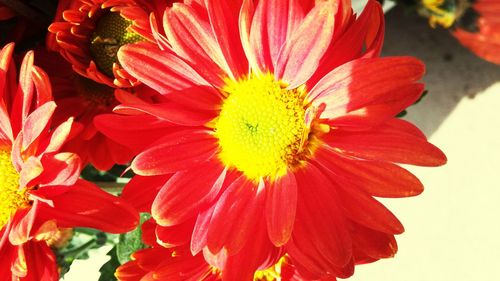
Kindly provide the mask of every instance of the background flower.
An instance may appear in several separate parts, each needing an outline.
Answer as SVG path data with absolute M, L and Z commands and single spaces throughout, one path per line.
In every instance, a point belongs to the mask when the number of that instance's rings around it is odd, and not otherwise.
M 137 80 L 121 68 L 115 55 L 121 46 L 130 43 L 141 41 L 154 41 L 149 20 L 150 12 L 160 20 L 163 11 L 167 5 L 171 4 L 171 0 L 166 1 L 158 0 L 151 1 L 139 0 L 123 0 L 119 1 L 107 0 L 96 0 L 88 1 L 78 0 L 74 1 L 68 0 L 60 0 L 57 13 L 53 24 L 49 27 L 49 31 L 55 35 L 48 36 L 48 46 L 53 50 L 59 51 L 64 58 L 70 62 L 77 73 L 88 78 L 111 87 L 130 87 L 137 84 Z
M 9 44 L 0 51 L 0 206 L 0 254 L 2 258 L 0 265 L 1 276 L 10 276 L 16 280 L 58 280 L 58 274 L 54 256 L 46 242 L 58 232 L 58 227 L 66 228 L 78 226 L 96 228 L 115 233 L 131 230 L 138 224 L 138 216 L 136 211 L 122 200 L 103 191 L 92 183 L 79 179 L 81 164 L 77 155 L 59 151 L 65 142 L 74 135 L 76 129 L 71 119 L 50 130 L 50 122 L 56 106 L 52 100 L 50 83 L 45 72 L 33 64 L 34 58 L 32 52 L 26 53 L 19 74 L 19 83 L 16 82 L 16 69 L 12 62 L 13 44 Z

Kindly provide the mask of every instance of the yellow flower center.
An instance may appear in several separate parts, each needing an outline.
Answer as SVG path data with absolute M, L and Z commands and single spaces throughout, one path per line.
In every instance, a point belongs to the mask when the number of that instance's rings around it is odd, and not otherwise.
M 282 277 L 281 275 L 281 271 L 283 263 L 287 260 L 286 256 L 283 256 L 275 265 L 267 269 L 263 270 L 256 271 L 254 275 L 254 281 L 280 281 Z
M 301 159 L 303 147 L 309 131 L 305 121 L 305 116 L 307 105 L 304 100 L 306 92 L 301 88 L 290 90 L 286 89 L 286 85 L 274 79 L 271 74 L 263 76 L 251 76 L 245 80 L 228 82 L 224 90 L 228 95 L 222 106 L 221 112 L 215 124 L 215 134 L 218 140 L 221 151 L 219 157 L 226 166 L 233 167 L 244 173 L 250 179 L 257 180 L 263 177 L 278 177 L 284 175 L 289 167 L 296 166 Z
M 26 193 L 26 189 L 20 190 L 19 187 L 19 174 L 12 164 L 11 159 L 10 150 L 0 148 L 0 229 L 8 222 L 10 218 L 18 209 L 28 207 L 29 203 L 28 195 Z
M 445 28 L 450 28 L 454 23 L 456 19 L 456 5 L 455 0 L 421 0 L 424 10 L 420 12 L 429 18 L 429 23 L 434 29 L 438 23 Z
M 118 12 L 108 12 L 101 17 L 97 22 L 95 30 L 91 36 L 90 45 L 90 51 L 98 68 L 107 75 L 113 77 L 113 64 L 118 63 L 116 55 L 120 47 L 126 44 L 138 42 L 145 40 L 141 36 L 133 32 L 129 32 L 128 29 L 132 22 L 124 18 Z

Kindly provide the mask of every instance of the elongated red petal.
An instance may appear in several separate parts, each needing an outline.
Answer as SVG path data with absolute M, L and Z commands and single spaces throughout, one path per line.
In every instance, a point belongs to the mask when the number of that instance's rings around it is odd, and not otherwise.
M 315 154 L 315 159 L 319 164 L 332 172 L 338 181 L 347 186 L 356 186 L 352 188 L 362 188 L 372 196 L 387 197 L 405 197 L 419 195 L 423 190 L 423 185 L 415 176 L 406 170 L 394 164 L 378 161 L 374 161 L 360 160 L 344 157 L 332 150 L 322 148 Z
M 160 191 L 156 197 L 152 207 L 152 214 L 158 224 L 165 226 L 170 226 L 178 224 L 196 216 L 202 206 L 213 200 L 218 194 L 221 188 L 225 178 L 225 168 L 220 164 L 215 161 L 211 161 L 194 169 L 183 172 L 176 173 L 165 185 Z
M 446 157 L 440 149 L 429 143 L 424 139 L 405 133 L 397 133 L 393 131 L 383 132 L 384 126 L 380 126 L 380 130 L 375 129 L 365 132 L 342 132 L 338 131 L 328 135 L 324 138 L 327 144 L 338 152 L 351 156 L 369 160 L 374 160 L 392 162 L 422 166 L 439 166 L 446 163 Z
M 141 152 L 163 136 L 173 132 L 173 125 L 150 115 L 122 116 L 115 114 L 102 114 L 94 117 L 94 123 L 99 130 L 110 139 L 131 149 L 137 153 Z
M 49 102 L 39 107 L 28 116 L 23 126 L 23 137 L 22 146 L 23 150 L 28 148 L 32 144 L 41 136 L 44 131 L 48 130 L 49 123 L 52 116 L 55 110 L 56 106 L 55 102 Z
M 162 94 L 167 94 L 173 91 L 188 89 L 195 86 L 203 85 L 210 86 L 200 75 L 181 59 L 170 50 L 160 50 L 155 46 L 144 43 L 138 43 L 136 44 L 131 44 L 121 47 L 117 55 L 121 64 L 127 72 L 136 77 L 142 82 Z
M 229 186 L 218 201 L 215 208 L 210 224 L 208 232 L 208 247 L 212 253 L 217 253 L 224 248 L 231 255 L 237 253 L 244 247 L 245 243 L 252 235 L 252 231 L 256 225 L 259 216 L 262 216 L 263 209 L 265 205 L 265 196 L 264 183 L 261 181 L 258 186 L 254 183 L 247 180 L 245 176 L 241 176 Z
M 148 176 L 155 175 L 160 175 L 189 169 L 204 163 L 212 158 L 217 151 L 217 140 L 209 132 L 202 130 L 185 130 L 168 135 L 161 140 L 161 142 L 146 150 L 137 156 L 133 161 L 131 165 L 134 172 L 140 175 Z
M 65 193 L 50 196 L 51 191 L 46 193 L 48 198 L 53 202 L 53 207 L 46 204 L 41 204 L 40 207 L 39 215 L 47 220 L 54 219 L 59 227 L 76 227 L 74 226 L 95 228 L 106 232 L 115 233 L 121 233 L 129 231 L 135 228 L 138 223 L 138 214 L 135 209 L 120 198 L 110 195 L 93 184 L 83 180 L 78 180 L 76 184 L 70 187 L 64 186 L 51 187 L 50 189 L 65 189 Z M 44 194 L 44 188 L 38 190 L 39 194 Z
M 174 102 L 168 102 L 170 103 L 148 104 L 138 104 L 120 105 L 114 108 L 113 112 L 132 115 L 137 112 L 144 113 L 160 118 L 178 125 L 189 126 L 202 126 L 204 125 L 216 117 L 215 112 L 203 111 L 193 108 L 186 107 Z
M 340 207 L 341 205 L 340 197 L 335 193 L 335 188 L 323 173 L 313 165 L 309 164 L 306 168 L 297 171 L 296 177 L 298 189 L 297 213 L 292 236 L 292 240 L 293 247 L 287 248 L 292 258 L 300 259 L 300 263 L 308 267 L 317 268 L 319 267 L 328 272 L 336 271 L 337 269 L 346 265 L 352 260 L 352 243 L 350 235 L 347 228 L 344 215 Z
M 276 64 L 275 75 L 289 84 L 289 88 L 294 88 L 303 84 L 308 80 L 317 68 L 322 57 L 326 51 L 332 39 L 334 28 L 335 11 L 339 8 L 335 1 L 324 1 L 317 3 L 315 7 L 307 14 L 302 23 L 283 47 L 280 53 Z
M 287 243 L 291 235 L 295 218 L 297 202 L 297 184 L 294 176 L 292 172 L 288 172 L 286 175 L 278 179 L 268 187 L 268 191 L 266 201 L 266 216 L 268 235 L 273 244 L 278 247 Z
M 349 62 L 335 69 L 322 78 L 317 84 L 309 93 L 308 99 L 317 105 L 324 103 L 326 108 L 322 115 L 323 118 L 334 118 L 342 116 L 350 112 L 378 102 L 389 97 L 392 91 L 401 87 L 411 85 L 415 81 L 421 78 L 424 72 L 424 65 L 416 59 L 409 57 L 393 57 L 391 58 L 360 59 Z
M 224 84 L 223 79 L 228 76 L 229 67 L 219 46 L 213 33 L 209 22 L 203 19 L 199 13 L 193 8 L 187 5 L 180 3 L 175 3 L 171 8 L 167 8 L 163 19 L 165 31 L 168 39 L 176 53 L 190 62 L 206 80 L 217 87 L 222 88 Z
M 209 17 L 213 32 L 221 50 L 224 58 L 229 68 L 227 72 L 232 74 L 233 77 L 237 79 L 248 75 L 249 71 L 248 62 L 242 47 L 238 25 L 239 16 L 242 0 L 229 1 L 221 0 L 208 0 L 206 3 Z

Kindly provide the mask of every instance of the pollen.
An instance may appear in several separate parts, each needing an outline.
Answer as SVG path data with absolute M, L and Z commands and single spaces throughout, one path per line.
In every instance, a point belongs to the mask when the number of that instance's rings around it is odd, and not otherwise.
M 305 121 L 306 106 L 304 99 L 306 92 L 301 88 L 289 90 L 283 82 L 277 81 L 269 74 L 262 76 L 251 76 L 244 80 L 227 82 L 224 90 L 227 94 L 219 116 L 215 124 L 215 132 L 220 148 L 219 158 L 226 166 L 235 168 L 245 174 L 249 179 L 256 180 L 265 177 L 272 179 L 286 174 L 287 170 L 300 162 L 304 140 L 308 131 Z
M 20 190 L 19 187 L 19 174 L 11 162 L 10 150 L 0 148 L 0 228 L 2 228 L 9 220 L 12 215 L 19 209 L 24 208 L 29 206 L 29 201 L 28 196 L 26 193 L 26 189 Z
M 120 47 L 127 44 L 143 41 L 143 37 L 133 32 L 129 31 L 129 28 L 133 22 L 123 18 L 118 12 L 109 12 L 105 14 L 97 21 L 95 30 L 90 39 L 90 51 L 98 68 L 108 76 L 113 77 L 113 64 L 118 62 L 117 57 L 117 53 Z
M 282 280 L 282 267 L 287 261 L 287 256 L 283 256 L 275 265 L 267 269 L 263 270 L 256 271 L 254 275 L 254 281 L 277 281 Z
M 434 29 L 438 24 L 445 28 L 450 28 L 454 23 L 456 19 L 456 10 L 455 1 L 445 0 L 422 0 L 422 5 L 424 9 L 419 12 L 429 18 L 429 23 Z

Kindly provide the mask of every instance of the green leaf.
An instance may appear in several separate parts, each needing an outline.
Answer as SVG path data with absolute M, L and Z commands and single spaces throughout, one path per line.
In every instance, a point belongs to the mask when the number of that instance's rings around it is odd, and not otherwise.
M 106 254 L 112 258 L 102 266 L 99 270 L 101 274 L 99 280 L 97 281 L 114 281 L 118 279 L 114 276 L 116 269 L 120 266 L 120 262 L 118 261 L 117 254 L 117 249 L 115 245 L 108 253 Z
M 146 246 L 142 241 L 142 232 L 141 227 L 142 223 L 150 218 L 150 215 L 144 212 L 141 216 L 141 224 L 134 230 L 124 234 L 120 234 L 119 241 L 116 248 L 116 252 L 120 265 L 130 261 L 130 255 L 136 251 L 145 248 Z

